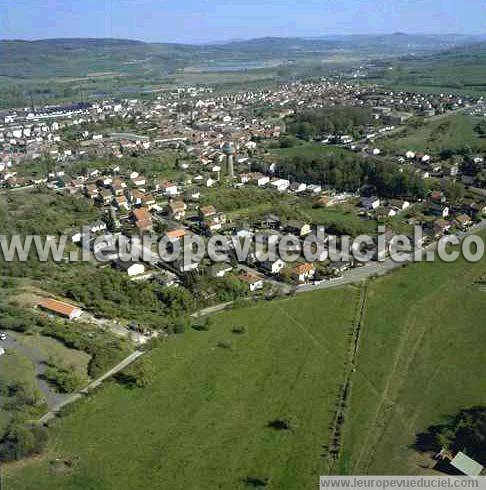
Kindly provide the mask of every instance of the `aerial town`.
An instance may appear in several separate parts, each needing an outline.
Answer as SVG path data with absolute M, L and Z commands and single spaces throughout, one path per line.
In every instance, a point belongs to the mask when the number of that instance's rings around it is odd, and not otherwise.
M 412 486 L 423 478 L 448 488 L 473 481 L 480 488 L 486 473 L 485 295 L 486 291 L 486 34 L 348 34 L 319 37 L 268 37 L 218 42 L 168 43 L 103 37 L 64 37 L 21 41 L 12 27 L 12 38 L 0 42 L 0 490 L 87 489 L 324 489 L 330 486 Z M 120 5 L 135 17 L 144 11 L 144 26 L 172 9 L 142 1 Z M 173 20 L 177 29 L 217 13 L 211 3 L 195 1 L 203 14 L 179 5 L 185 21 Z M 230 4 L 251 26 L 264 7 L 250 1 L 236 0 Z M 320 3 L 304 1 L 292 8 L 295 16 L 328 15 Z M 26 0 L 36 12 L 54 10 Z M 12 6 L 8 10 L 7 27 L 17 15 Z M 404 15 L 404 2 L 388 2 Z M 111 24 L 112 14 L 95 14 Z M 67 14 L 59 3 L 55 18 Z M 89 8 L 71 5 L 71 13 Z
M 148 100 L 128 99 L 75 104 L 3 112 L 0 133 L 2 149 L 0 184 L 5 190 L 44 186 L 54 192 L 86 199 L 99 210 L 99 219 L 89 225 L 90 231 L 110 237 L 117 233 L 140 234 L 156 231 L 178 241 L 189 233 L 207 237 L 217 233 L 242 236 L 265 232 L 270 241 L 285 231 L 303 239 L 315 226 L 327 224 L 266 213 L 253 220 L 246 212 L 226 214 L 217 204 L 218 189 L 231 189 L 232 197 L 249 189 L 262 195 L 280 193 L 293 205 L 316 208 L 345 207 L 358 221 L 387 223 L 389 227 L 426 223 L 427 234 L 423 240 L 430 242 L 453 230 L 465 231 L 486 214 L 486 197 L 452 203 L 442 190 L 431 191 L 426 195 L 392 198 L 371 193 L 359 188 L 343 192 L 324 182 L 287 174 L 272 157 L 269 147 L 284 137 L 287 119 L 302 112 L 337 106 L 369 108 L 373 116 L 372 123 L 362 128 L 360 135 L 338 134 L 320 135 L 314 144 L 341 148 L 346 151 L 379 160 L 395 162 L 401 169 L 411 169 L 421 180 L 438 179 L 475 185 L 464 159 L 443 159 L 441 155 L 409 150 L 401 152 L 382 151 L 381 142 L 412 118 L 437 119 L 458 111 L 476 112 L 485 110 L 481 100 L 445 94 L 427 95 L 391 91 L 323 79 L 317 82 L 296 82 L 271 90 L 249 91 L 219 95 L 209 88 L 182 88 Z M 205 264 L 205 273 L 218 278 L 233 271 L 251 292 L 260 291 L 267 282 L 269 287 L 280 286 L 284 291 L 307 284 L 321 284 L 323 279 L 342 278 L 344 273 L 358 265 L 351 262 L 333 262 L 316 265 L 302 261 L 289 267 L 281 260 L 260 262 L 250 253 L 250 263 L 239 266 L 232 264 Z M 142 263 L 125 265 L 113 261 L 113 267 L 122 267 L 128 275 L 138 279 L 153 279 L 154 275 L 171 285 L 183 284 L 185 275 L 197 272 L 198 265 L 169 264 L 166 270 L 152 270 Z M 163 161 L 165 151 L 176 157 L 169 171 L 143 170 L 143 161 Z M 468 156 L 479 171 L 484 167 L 484 154 Z M 69 231 L 73 243 L 81 243 L 82 235 L 79 229 Z M 121 132 L 112 132 L 112 127 L 122 127 Z M 257 115 L 260 107 L 266 108 L 262 115 Z

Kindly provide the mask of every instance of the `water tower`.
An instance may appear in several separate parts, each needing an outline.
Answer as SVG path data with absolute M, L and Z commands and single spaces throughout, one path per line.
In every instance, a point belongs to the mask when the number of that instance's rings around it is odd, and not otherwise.
M 226 162 L 227 170 L 229 177 L 233 179 L 234 177 L 234 159 L 235 149 L 232 143 L 228 142 L 223 145 L 222 151 L 226 156 Z

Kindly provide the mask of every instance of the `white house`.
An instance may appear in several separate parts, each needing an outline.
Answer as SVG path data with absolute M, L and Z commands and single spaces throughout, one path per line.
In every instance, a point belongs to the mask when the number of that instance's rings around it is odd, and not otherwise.
M 315 184 L 311 184 L 307 186 L 307 191 L 312 193 L 316 194 L 320 193 L 322 189 L 320 185 Z
M 415 157 L 415 152 L 411 151 L 407 151 L 405 155 L 406 158 L 409 159 L 414 159 Z
M 211 270 L 210 272 L 212 277 L 218 278 L 222 278 L 223 277 L 232 270 L 232 266 L 229 264 L 225 262 L 221 262 L 215 264 L 211 266 Z
M 369 210 L 373 210 L 377 209 L 380 205 L 380 200 L 379 198 L 375 196 L 370 196 L 372 197 L 365 197 L 361 198 L 361 203 L 364 208 Z
M 164 181 L 155 184 L 155 190 L 169 196 L 173 195 L 177 195 L 178 193 L 177 185 L 170 181 Z
M 257 185 L 259 186 L 263 186 L 267 184 L 270 180 L 271 179 L 267 176 L 263 175 L 259 177 L 258 177 L 256 181 Z
M 131 277 L 141 275 L 145 273 L 145 267 L 142 263 L 129 261 L 130 262 L 124 262 L 120 261 L 117 265 L 120 269 L 124 270 L 127 274 L 127 275 Z
M 290 190 L 296 193 L 300 193 L 305 191 L 307 187 L 308 186 L 304 183 L 301 183 L 295 182 L 290 185 Z
M 280 192 L 282 192 L 288 189 L 290 185 L 289 181 L 285 179 L 275 179 L 270 182 L 270 185 L 276 189 Z
M 102 221 L 98 221 L 90 225 L 90 231 L 91 233 L 95 233 L 106 230 L 107 228 L 107 227 L 106 223 Z
M 278 258 L 274 261 L 272 261 L 268 260 L 261 263 L 261 267 L 265 270 L 271 274 L 275 275 L 280 273 L 283 268 L 285 267 L 285 262 L 280 258 Z
M 263 288 L 264 282 L 261 278 L 253 274 L 249 273 L 244 273 L 240 275 L 240 280 L 241 280 L 247 283 L 250 291 L 253 292 L 255 291 Z

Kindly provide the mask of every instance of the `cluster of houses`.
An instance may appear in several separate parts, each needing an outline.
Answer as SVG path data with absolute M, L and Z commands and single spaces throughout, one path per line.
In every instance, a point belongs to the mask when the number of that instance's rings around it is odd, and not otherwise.
M 1 177 L 2 171 L 17 172 L 16 167 L 27 161 L 47 156 L 55 161 L 68 164 L 79 159 L 104 158 L 119 158 L 165 148 L 182 148 L 191 159 L 207 167 L 212 172 L 217 174 L 225 157 L 222 147 L 225 140 L 234 141 L 238 156 L 238 164 L 251 163 L 251 156 L 257 149 L 259 141 L 279 137 L 285 129 L 283 118 L 302 110 L 315 109 L 336 105 L 366 106 L 372 108 L 377 122 L 375 127 L 370 127 L 366 139 L 372 142 L 376 133 L 385 132 L 413 115 L 431 115 L 458 108 L 471 106 L 478 101 L 446 94 L 438 95 L 426 95 L 403 92 L 384 91 L 375 87 L 361 87 L 352 83 L 323 78 L 317 82 L 298 81 L 282 85 L 275 89 L 256 89 L 227 94 L 214 95 L 211 89 L 193 87 L 167 91 L 150 100 L 129 99 L 100 101 L 91 104 L 83 103 L 22 110 L 4 111 L 0 116 L 4 120 L 0 125 L 0 183 L 9 181 L 9 185 L 21 185 L 28 176 L 10 175 Z M 252 111 L 256 107 L 268 107 L 269 117 L 255 117 Z M 353 138 L 348 135 L 338 135 L 339 143 L 351 146 Z M 110 128 L 121 124 L 134 132 L 114 132 Z M 380 150 L 367 144 L 365 149 L 373 154 Z
M 328 207 L 355 196 L 340 196 L 322 189 L 321 183 L 308 184 L 277 176 L 271 166 L 266 172 L 251 170 L 258 161 L 263 141 L 278 138 L 285 130 L 285 117 L 300 111 L 342 105 L 371 108 L 376 122 L 367 129 L 364 141 L 355 143 L 350 135 L 330 135 L 328 141 L 377 156 L 381 153 L 375 144 L 376 138 L 416 115 L 427 117 L 454 109 L 473 106 L 477 101 L 447 94 L 427 95 L 388 91 L 369 86 L 323 78 L 316 82 L 298 81 L 281 85 L 277 88 L 248 90 L 232 93 L 215 94 L 212 90 L 194 87 L 167 91 L 150 100 L 126 99 L 118 101 L 107 100 L 88 104 L 58 106 L 39 110 L 7 111 L 1 114 L 3 122 L 0 126 L 0 186 L 16 187 L 26 184 L 45 184 L 60 192 L 82 195 L 104 211 L 104 222 L 112 233 L 144 234 L 155 231 L 178 241 L 191 232 L 205 236 L 222 232 L 241 236 L 263 230 L 272 241 L 281 232 L 293 233 L 300 240 L 310 232 L 309 223 L 283 223 L 276 217 L 244 228 L 236 226 L 210 202 L 200 203 L 205 189 L 218 186 L 221 181 L 229 178 L 234 187 L 252 186 L 314 199 L 317 205 Z M 467 229 L 475 215 L 484 213 L 484 199 L 458 209 L 432 194 L 426 203 L 426 213 L 434 217 L 433 226 L 434 237 L 448 232 L 452 226 Z M 283 262 L 268 263 L 264 261 L 256 266 L 260 275 L 246 271 L 241 277 L 253 291 L 259 289 L 261 274 L 286 277 L 300 283 L 313 280 L 317 270 L 310 264 L 299 263 L 290 268 Z M 178 157 L 176 178 L 162 178 L 163 170 L 156 175 L 130 170 L 129 158 L 139 155 L 157 159 L 168 149 L 176 150 Z M 361 197 L 359 210 L 364 216 L 384 220 L 409 211 L 416 204 L 406 200 L 384 200 L 377 196 Z M 453 179 L 460 173 L 460 165 L 447 168 L 436 163 L 430 155 L 410 151 L 401 157 L 400 163 L 415 165 L 424 178 L 446 172 Z M 26 175 L 21 166 L 47 155 L 56 165 L 47 175 Z M 108 159 L 112 165 L 102 171 L 96 167 L 74 174 L 70 168 L 72 163 L 82 159 L 89 165 L 93 158 Z M 128 267 L 117 265 L 131 275 L 139 275 L 145 272 L 145 266 L 133 264 Z M 338 274 L 354 264 L 333 264 L 330 268 L 331 273 Z M 170 272 L 178 274 L 193 271 L 197 266 L 184 270 L 185 265 L 177 264 Z M 255 116 L 254 107 L 268 107 L 268 115 Z M 125 132 L 112 132 L 111 126 L 130 128 Z M 215 271 L 216 277 L 226 274 L 224 265 Z M 97 224 L 92 229 L 104 233 Z

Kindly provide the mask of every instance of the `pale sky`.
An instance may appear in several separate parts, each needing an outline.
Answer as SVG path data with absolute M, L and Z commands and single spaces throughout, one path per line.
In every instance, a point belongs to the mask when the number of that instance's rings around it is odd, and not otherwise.
M 486 0 L 232 0 L 3 0 L 0 4 L 0 39 L 34 39 L 64 37 L 111 37 L 166 42 L 195 42 L 273 36 L 317 36 L 333 34 L 393 33 L 398 31 L 410 33 L 486 33 Z

